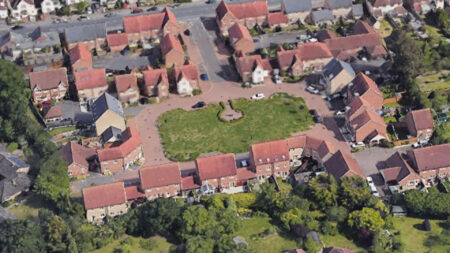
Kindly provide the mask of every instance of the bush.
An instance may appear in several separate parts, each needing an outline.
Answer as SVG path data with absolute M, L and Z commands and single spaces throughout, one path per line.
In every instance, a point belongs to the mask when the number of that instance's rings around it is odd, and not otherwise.
M 321 223 L 321 232 L 326 235 L 331 235 L 333 236 L 337 234 L 338 232 L 337 227 L 337 223 L 333 222 L 325 221 Z
M 235 202 L 237 207 L 239 208 L 243 208 L 247 209 L 254 205 L 254 202 L 255 204 L 257 198 L 256 194 L 252 193 L 238 193 L 232 195 L 232 198 Z
M 392 143 L 384 139 L 382 140 L 381 140 L 379 145 L 380 147 L 389 148 L 393 148 L 394 146 Z
M 8 153 L 9 152 L 13 152 L 18 149 L 19 145 L 17 144 L 19 143 L 13 142 L 11 143 L 7 146 Z
M 203 94 L 201 93 L 203 92 L 199 89 L 194 89 L 192 94 L 195 96 Z
M 141 240 L 139 244 L 141 248 L 146 250 L 151 251 L 157 246 L 157 243 L 155 239 L 153 238 L 148 238 L 150 239 Z
M 447 218 L 450 214 L 450 195 L 445 193 L 436 192 L 432 192 L 428 193 L 415 190 L 410 190 L 405 192 L 404 199 L 408 212 L 412 213 L 420 217 L 427 218 L 435 218 L 442 219 Z

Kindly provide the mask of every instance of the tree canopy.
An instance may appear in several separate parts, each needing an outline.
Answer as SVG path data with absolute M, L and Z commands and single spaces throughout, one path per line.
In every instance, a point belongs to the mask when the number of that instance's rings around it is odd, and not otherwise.
M 403 78 L 416 77 L 420 72 L 423 65 L 423 54 L 421 49 L 417 43 L 413 39 L 409 37 L 406 31 L 401 29 L 395 29 L 389 38 L 389 42 L 388 47 L 395 53 L 394 60 L 394 67 L 399 73 L 403 75 Z

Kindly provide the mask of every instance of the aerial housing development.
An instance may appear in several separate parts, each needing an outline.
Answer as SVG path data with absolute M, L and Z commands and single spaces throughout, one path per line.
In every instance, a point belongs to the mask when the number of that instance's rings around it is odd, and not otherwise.
M 362 252 L 450 252 L 450 64 L 450 3 L 443 0 L 208 0 L 158 1 L 0 0 L 0 198 L 0 252 L 249 252 L 343 253 Z

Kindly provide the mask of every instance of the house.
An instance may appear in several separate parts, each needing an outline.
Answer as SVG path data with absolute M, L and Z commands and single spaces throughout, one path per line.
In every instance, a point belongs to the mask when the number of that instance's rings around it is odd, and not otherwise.
M 248 53 L 253 52 L 255 49 L 254 43 L 252 38 L 247 28 L 239 23 L 235 23 L 235 24 L 231 26 L 228 30 L 229 38 L 230 45 L 231 45 L 235 52 L 239 52 L 244 55 Z
M 335 33 L 331 30 L 327 28 L 328 29 L 323 29 L 319 31 L 318 31 L 317 35 L 317 39 L 321 42 L 323 42 L 328 39 L 336 38 L 337 37 Z
M 199 77 L 198 70 L 196 65 L 190 61 L 186 61 L 184 65 L 180 66 L 176 66 L 171 73 L 171 82 L 175 84 L 176 90 L 178 94 L 185 96 L 191 96 L 196 89 L 200 89 L 199 82 Z
M 343 177 L 359 176 L 363 178 L 365 177 L 361 170 L 356 160 L 350 154 L 342 152 L 343 151 L 339 150 L 331 156 L 324 164 L 325 167 L 328 173 L 332 175 L 337 181 Z
M 10 3 L 8 7 L 9 9 L 12 20 L 17 21 L 23 21 L 25 20 L 34 21 L 36 20 L 37 12 L 37 7 L 36 9 L 34 0 L 13 0 L 7 3 Z
M 46 112 L 44 116 L 44 121 L 47 126 L 48 126 L 52 123 L 59 122 L 62 120 L 62 110 L 60 106 L 55 106 L 57 105 L 50 107 Z
M 298 50 L 284 50 L 281 46 L 277 52 L 277 62 L 279 67 L 282 72 L 288 73 L 295 76 L 300 76 L 303 72 L 304 67 L 303 62 L 300 57 L 299 54 Z
M 368 2 L 370 4 L 372 11 L 373 15 L 377 18 L 382 18 L 387 14 L 391 14 L 396 12 L 395 9 L 402 6 L 403 4 L 403 0 L 372 0 Z
M 61 4 L 59 0 L 44 0 L 40 1 L 40 7 L 43 14 L 48 14 L 54 12 L 55 12 L 61 8 Z
M 258 180 L 262 181 L 268 178 L 273 175 L 275 177 L 279 177 L 284 179 L 288 176 L 290 168 L 289 149 L 286 140 L 274 140 L 272 141 L 256 143 L 252 144 L 249 149 L 250 157 L 250 168 L 256 173 Z
M 185 61 L 185 54 L 182 46 L 178 38 L 170 34 L 167 34 L 162 38 L 160 46 L 163 59 L 166 67 L 181 66 Z
M 312 10 L 312 2 L 310 1 L 287 0 L 286 0 L 282 0 L 281 3 L 281 9 L 287 16 L 290 23 L 305 22 L 309 16 Z
M 444 0 L 438 0 L 434 1 L 430 0 L 406 0 L 405 2 L 407 3 L 410 9 L 420 14 L 425 14 L 434 8 L 434 7 L 439 8 L 444 8 Z
M 434 127 L 434 123 L 430 108 L 425 108 L 427 109 L 414 110 L 407 113 L 406 118 L 406 122 L 408 130 L 411 136 L 416 137 L 421 141 L 428 141 L 431 137 L 433 133 Z
M 334 21 L 335 19 L 331 10 L 327 9 L 322 9 L 318 10 L 312 11 L 310 18 L 310 23 L 317 26 L 325 24 L 327 25 L 331 25 Z
M 105 131 L 104 130 L 100 137 L 100 140 L 103 146 L 105 147 L 109 146 L 109 144 L 117 142 L 121 140 L 121 138 L 122 130 L 113 126 L 109 126 Z
M 167 73 L 166 69 L 151 69 L 151 68 L 143 72 L 144 80 L 144 84 L 143 93 L 147 96 L 156 96 L 159 98 L 168 97 L 169 95 L 169 82 Z
M 383 101 L 384 101 L 382 92 L 379 89 L 376 83 L 370 78 L 366 75 L 360 71 L 353 80 L 348 86 L 346 101 L 352 101 L 355 97 L 359 97 L 365 100 L 376 110 L 381 110 L 383 105 Z
M 389 140 L 386 128 L 386 124 L 381 116 L 374 111 L 370 109 L 366 109 L 357 116 L 352 119 L 352 120 L 347 122 L 347 128 L 352 135 L 353 142 L 378 143 L 383 139 Z
M 67 5 L 73 5 L 84 1 L 82 0 L 63 0 L 64 4 Z
M 272 28 L 275 27 L 284 27 L 288 26 L 289 22 L 288 16 L 284 14 L 285 13 L 278 11 L 280 12 L 272 12 L 268 14 L 267 21 L 267 25 Z
M 96 129 L 97 136 L 100 136 L 105 130 L 111 126 L 113 126 L 123 131 L 126 129 L 123 109 L 121 103 L 114 97 L 107 93 L 103 93 L 101 96 L 92 103 L 91 108 Z
M 298 135 L 286 139 L 289 151 L 290 167 L 295 167 L 301 165 L 301 159 L 304 157 L 309 157 L 317 161 L 319 165 L 323 165 L 323 163 L 329 159 L 336 151 L 335 147 L 329 142 L 324 140 L 320 139 L 307 135 Z
M 125 33 L 116 33 L 112 34 L 107 34 L 107 44 L 110 51 L 115 53 L 120 52 L 125 49 L 128 45 L 128 35 Z
M 23 65 L 30 71 L 34 66 L 46 66 L 57 67 L 62 66 L 63 58 L 58 32 L 54 31 L 49 31 L 45 32 L 39 27 L 38 27 L 28 33 L 19 33 L 14 31 L 10 31 L 4 34 L 2 40 L 0 47 L 3 59 L 14 61 L 23 61 Z
M 87 25 L 78 25 L 66 28 L 65 27 L 64 33 L 64 37 L 66 45 L 69 50 L 76 46 L 80 42 L 85 45 L 86 45 L 89 51 L 94 50 L 98 52 L 96 53 L 102 52 L 106 49 L 107 45 L 106 40 L 106 23 L 94 23 Z
M 237 183 L 237 172 L 235 158 L 234 154 L 230 153 L 226 154 L 215 155 L 197 158 L 196 162 L 197 174 L 200 182 L 202 186 L 207 185 L 214 189 L 214 193 L 218 190 L 220 192 L 224 190 L 236 187 Z
M 8 4 L 6 0 L 1 0 L 0 3 L 0 19 L 7 19 L 8 17 Z
M 269 13 L 266 0 L 263 0 L 228 4 L 223 0 L 222 0 L 216 9 L 216 21 L 218 25 L 220 31 L 223 36 L 227 36 L 229 28 L 235 23 L 240 23 L 248 28 L 252 28 L 256 25 L 261 26 L 267 22 L 267 17 Z
M 326 0 L 326 6 L 332 12 L 332 16 L 336 19 L 349 17 L 349 14 L 351 14 L 352 8 L 352 0 Z
M 102 185 L 86 187 L 82 189 L 83 196 L 84 206 L 86 213 L 87 220 L 92 223 L 103 223 L 103 220 L 107 217 L 113 217 L 127 213 L 128 210 L 126 193 L 125 191 L 124 182 L 116 182 Z
M 134 129 L 129 127 L 124 131 L 122 132 L 120 140 L 115 143 L 109 147 L 97 150 L 98 159 L 100 166 L 100 173 L 107 174 L 127 169 L 134 164 L 139 163 L 143 161 L 143 153 L 141 141 L 138 132 Z
M 365 99 L 359 96 L 358 96 L 351 100 L 351 102 L 347 105 L 346 110 L 346 119 L 347 121 L 351 121 L 358 116 L 361 115 L 364 111 L 369 110 L 375 111 L 375 110 L 374 106 Z
M 23 192 L 27 192 L 32 184 L 31 178 L 28 174 L 30 166 L 21 160 L 17 157 L 10 153 L 5 152 L 1 152 L 0 155 L 0 204 L 14 199 Z
M 100 96 L 107 91 L 108 87 L 108 82 L 107 84 L 105 69 L 104 68 L 100 69 L 93 69 L 87 70 L 80 72 L 74 72 L 75 81 L 75 85 L 77 90 L 79 102 L 87 102 L 88 100 L 92 100 L 96 99 Z
M 69 85 L 66 68 L 59 68 L 57 69 L 53 69 L 35 72 L 31 72 L 29 75 L 30 86 L 32 97 L 34 102 L 39 103 L 50 100 L 59 100 L 64 98 L 68 91 Z
M 159 39 L 167 34 L 171 34 L 174 35 L 178 34 L 180 29 L 175 16 L 170 9 L 166 8 L 162 12 L 153 14 L 134 16 L 123 17 L 123 25 L 125 33 L 127 34 L 130 47 L 135 47 L 140 43 L 144 45 L 148 44 L 152 40 L 159 41 Z
M 132 73 L 130 74 L 116 75 L 115 78 L 115 84 L 118 98 L 120 102 L 129 104 L 138 102 L 139 96 L 139 89 L 137 83 L 137 79 L 136 74 Z
M 328 64 L 323 67 L 323 76 L 326 82 L 327 94 L 333 94 L 340 91 L 355 78 L 355 73 L 350 64 L 334 58 L 328 62 Z
M 177 163 L 170 163 L 159 165 L 146 167 L 139 169 L 139 173 L 140 187 L 141 191 L 145 193 L 145 195 L 149 200 L 161 197 L 167 198 L 179 195 L 181 190 L 181 176 L 180 169 Z
M 85 45 L 81 43 L 77 43 L 69 52 L 70 56 L 70 62 L 72 67 L 72 71 L 75 72 L 87 70 L 92 69 L 93 62 L 91 53 L 86 45 Z
M 376 32 L 369 24 L 363 21 L 359 20 L 353 25 L 352 30 L 352 35 L 365 34 L 369 33 L 373 33 Z
M 269 76 L 272 71 L 272 67 L 271 66 L 268 58 L 262 59 L 260 55 L 254 55 L 250 56 L 243 56 L 236 59 L 236 67 L 239 74 L 243 82 L 250 82 L 254 84 L 259 84 L 263 83 L 265 79 Z
M 93 166 L 89 164 L 93 164 L 96 157 L 96 151 L 90 148 L 86 148 L 74 141 L 70 141 L 62 147 L 59 151 L 62 157 L 65 161 L 68 167 L 68 177 L 75 177 L 87 175 L 91 166 Z
M 418 184 L 421 182 L 421 179 L 411 166 L 407 161 L 408 158 L 407 155 L 401 153 L 398 151 L 387 159 L 385 163 L 387 168 L 380 170 L 380 172 L 386 185 L 388 185 L 391 192 L 401 192 L 407 190 L 416 189 Z

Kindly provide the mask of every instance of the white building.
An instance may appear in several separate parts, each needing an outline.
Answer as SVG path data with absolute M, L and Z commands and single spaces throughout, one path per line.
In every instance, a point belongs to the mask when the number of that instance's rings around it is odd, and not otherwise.
M 12 19 L 16 21 L 27 19 L 31 21 L 35 21 L 36 19 L 37 14 L 37 10 L 34 3 L 34 0 L 15 0 L 10 3 L 9 7 L 11 14 Z
M 8 16 L 8 9 L 7 4 L 5 0 L 1 0 L 3 1 L 0 1 L 0 19 L 6 19 Z
M 42 0 L 41 3 L 41 10 L 43 14 L 45 14 L 53 12 L 61 8 L 61 4 L 59 0 Z

